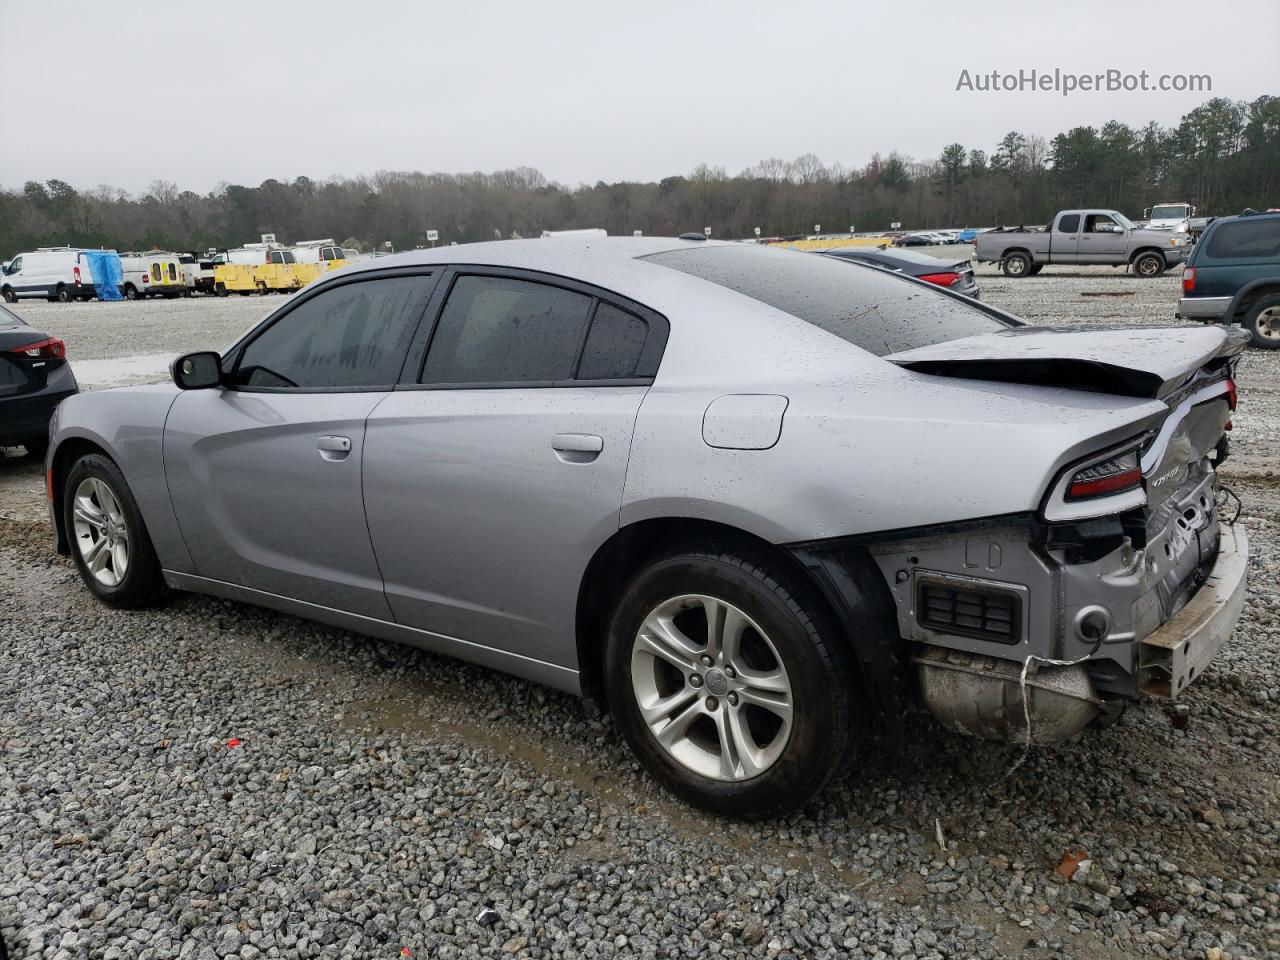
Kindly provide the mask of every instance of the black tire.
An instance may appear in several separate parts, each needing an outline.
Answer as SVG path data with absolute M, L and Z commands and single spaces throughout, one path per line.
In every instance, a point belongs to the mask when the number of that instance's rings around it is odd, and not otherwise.
M 606 694 L 614 720 L 640 761 L 658 781 L 685 800 L 718 814 L 747 819 L 782 816 L 806 804 L 845 767 L 854 742 L 855 676 L 844 642 L 823 602 L 809 584 L 769 557 L 736 548 L 712 545 L 668 555 L 645 566 L 625 588 L 610 620 L 605 667 Z M 737 607 L 767 636 L 791 686 L 792 721 L 775 760 L 754 777 L 730 780 L 704 775 L 681 762 L 660 745 L 643 718 L 633 683 L 633 653 L 643 621 L 660 605 L 687 594 L 704 594 Z M 747 710 L 748 705 L 729 707 L 737 698 L 721 691 L 721 700 L 703 694 L 713 693 L 712 674 L 695 665 L 698 680 L 687 680 L 671 666 L 674 688 L 683 693 L 687 684 L 694 689 L 690 703 L 709 704 L 707 716 L 694 720 L 687 730 L 708 730 L 713 741 L 716 730 L 715 710 Z M 756 717 L 739 714 L 739 720 L 750 721 L 756 747 L 768 747 L 755 736 Z M 715 686 L 734 673 L 719 673 Z
M 1250 332 L 1253 346 L 1265 349 L 1280 349 L 1280 294 L 1271 294 L 1261 298 L 1250 308 L 1243 321 L 1244 328 Z
M 125 298 L 130 301 L 134 301 L 139 299 L 139 293 L 136 287 L 132 284 L 126 284 L 123 291 Z
M 168 593 L 159 562 L 137 505 L 120 470 L 112 460 L 104 455 L 95 453 L 83 456 L 75 462 L 68 472 L 64 486 L 62 508 L 63 520 L 73 559 L 83 581 L 93 594 L 109 605 L 122 608 L 138 608 L 155 604 Z M 91 477 L 106 484 L 120 507 L 128 542 L 128 559 L 118 584 L 107 585 L 96 578 L 86 563 L 75 527 L 75 495 L 82 482 Z
M 1028 276 L 1035 276 L 1039 274 L 1043 268 L 1043 264 L 1032 264 L 1027 273 Z
M 57 302 L 66 303 L 72 302 L 75 298 L 71 291 L 63 285 L 59 285 L 56 289 L 55 297 Z
M 214 290 L 215 295 L 219 297 L 226 297 L 230 295 L 230 292 L 227 288 L 224 283 L 216 283 Z
M 8 303 L 15 303 L 18 299 L 16 294 L 10 287 L 5 287 L 0 293 L 3 297 L 3 300 Z
M 1158 253 L 1150 251 L 1141 254 L 1133 260 L 1133 270 L 1135 275 L 1148 279 L 1157 277 L 1164 273 L 1167 265 L 1163 257 Z
M 1028 276 L 1033 264 L 1029 255 L 1021 252 L 1015 252 L 1007 255 L 1003 260 L 1002 269 L 1005 275 L 1012 278 L 1022 278 Z

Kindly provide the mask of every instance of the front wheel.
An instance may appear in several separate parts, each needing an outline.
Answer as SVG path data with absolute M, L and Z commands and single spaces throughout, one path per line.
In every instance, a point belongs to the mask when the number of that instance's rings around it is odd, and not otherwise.
M 811 800 L 843 768 L 854 736 L 853 672 L 839 634 L 814 590 L 774 560 L 729 548 L 685 551 L 657 560 L 639 572 L 625 590 L 612 617 L 606 657 L 606 689 L 613 718 L 644 766 L 664 785 L 688 801 L 719 814 L 754 819 L 784 815 Z
M 1004 260 L 1002 268 L 1005 275 L 1012 278 L 1021 278 L 1029 275 L 1033 265 L 1030 257 L 1024 253 L 1011 253 Z
M 160 566 L 137 505 L 120 470 L 112 460 L 102 454 L 88 454 L 76 461 L 67 475 L 63 499 L 63 520 L 74 561 L 84 583 L 100 599 L 114 607 L 135 608 L 153 604 L 167 593 Z
M 1253 345 L 1265 349 L 1280 349 L 1280 295 L 1273 295 L 1262 297 L 1250 310 L 1244 320 L 1243 326 L 1251 335 Z
M 1149 252 L 1141 255 L 1134 260 L 1134 271 L 1139 277 L 1152 278 L 1160 276 L 1166 268 L 1164 258 L 1158 254 Z
M 10 288 L 6 287 L 1 291 L 4 301 L 8 303 L 16 303 L 18 298 L 15 292 Z

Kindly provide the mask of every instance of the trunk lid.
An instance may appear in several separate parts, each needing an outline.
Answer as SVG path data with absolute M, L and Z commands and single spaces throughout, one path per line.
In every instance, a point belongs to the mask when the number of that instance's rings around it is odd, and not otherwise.
M 904 368 L 933 375 L 1061 387 L 1167 401 L 1205 367 L 1208 373 L 1225 366 L 1250 342 L 1248 333 L 1239 328 L 1219 325 L 1197 326 L 1028 326 L 974 336 L 888 355 L 883 358 Z

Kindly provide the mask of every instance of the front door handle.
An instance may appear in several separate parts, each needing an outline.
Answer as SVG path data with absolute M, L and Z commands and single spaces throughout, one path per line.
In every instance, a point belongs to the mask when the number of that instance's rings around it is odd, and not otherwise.
M 343 436 L 330 435 L 318 437 L 317 446 L 322 458 L 331 461 L 339 461 L 345 459 L 350 453 L 352 444 L 350 438 Z
M 566 433 L 557 435 L 553 438 L 552 446 L 558 458 L 565 462 L 574 463 L 588 463 L 594 461 L 600 454 L 603 448 L 603 440 L 600 436 L 587 434 Z

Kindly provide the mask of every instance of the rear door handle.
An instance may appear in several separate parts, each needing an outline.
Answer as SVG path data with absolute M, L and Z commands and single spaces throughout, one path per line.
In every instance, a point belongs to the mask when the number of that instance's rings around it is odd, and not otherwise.
M 344 460 L 350 453 L 352 444 L 350 438 L 344 436 L 331 435 L 318 437 L 317 446 L 323 459 L 334 461 Z
M 564 462 L 577 463 L 588 463 L 596 459 L 603 449 L 603 440 L 600 436 L 587 434 L 566 433 L 557 435 L 553 438 L 552 446 L 559 458 Z

